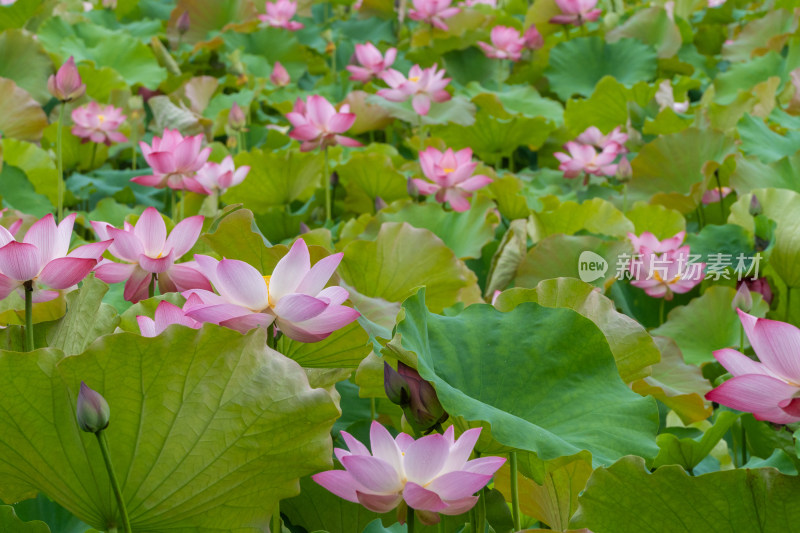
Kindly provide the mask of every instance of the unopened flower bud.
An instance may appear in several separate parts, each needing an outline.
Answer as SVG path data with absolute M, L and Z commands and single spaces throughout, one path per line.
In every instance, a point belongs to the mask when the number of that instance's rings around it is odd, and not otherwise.
M 761 205 L 758 199 L 755 194 L 752 194 L 750 203 L 749 208 L 749 214 L 752 216 L 756 216 L 762 214 L 763 210 Z
M 86 92 L 86 87 L 81 78 L 72 56 L 59 68 L 55 75 L 51 75 L 48 81 L 48 89 L 51 94 L 62 102 L 67 102 L 81 97 Z
M 289 84 L 291 80 L 288 72 L 282 64 L 278 61 L 276 61 L 269 79 L 275 85 L 279 87 L 285 86 Z
M 76 415 L 79 426 L 84 431 L 92 433 L 97 433 L 105 429 L 109 425 L 110 411 L 108 404 L 102 395 L 90 388 L 82 381 L 77 401 Z
M 616 177 L 619 182 L 624 183 L 631 181 L 633 174 L 632 167 L 627 157 L 623 154 L 617 167 L 617 172 Z
M 436 392 L 432 385 L 423 379 L 417 371 L 399 361 L 398 366 L 398 373 L 404 378 L 409 388 L 409 405 L 403 408 L 409 422 L 422 432 L 428 431 L 445 421 L 449 416 L 445 411 L 438 399 Z
M 190 17 L 188 11 L 184 11 L 177 20 L 176 27 L 177 30 L 180 35 L 183 35 L 189 31 L 191 22 Z
M 229 126 L 234 130 L 241 130 L 246 124 L 246 117 L 243 110 L 238 104 L 239 103 L 234 102 L 232 107 L 229 113 L 228 122 Z
M 376 212 L 377 212 L 387 207 L 389 205 L 379 196 L 374 199 L 374 207 Z
M 751 311 L 753 302 L 751 293 L 747 283 L 741 282 L 737 291 L 732 301 L 731 305 L 733 309 L 740 309 L 748 314 Z
M 310 232 L 311 231 L 308 225 L 303 222 L 300 222 L 299 233 L 301 234 L 305 234 Z
M 405 379 L 386 362 L 384 362 L 384 386 L 387 397 L 393 403 L 402 407 L 409 405 L 410 397 L 410 391 L 409 386 Z
M 531 25 L 524 33 L 523 36 L 524 42 L 526 47 L 533 50 L 538 50 L 544 46 L 544 40 L 542 36 L 538 30 L 535 25 Z

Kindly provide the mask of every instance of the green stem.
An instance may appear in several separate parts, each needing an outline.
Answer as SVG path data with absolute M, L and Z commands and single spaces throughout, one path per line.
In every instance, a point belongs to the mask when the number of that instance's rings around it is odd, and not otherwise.
M 267 345 L 271 348 L 277 351 L 277 342 L 275 336 L 274 329 L 274 325 L 272 324 L 267 327 Z
M 698 205 L 700 216 L 701 221 L 700 222 L 700 229 L 704 228 L 705 224 L 705 217 L 704 208 L 702 203 L 701 201 L 699 205 Z
M 132 170 L 137 170 L 137 143 L 138 123 L 133 123 L 131 129 L 132 154 L 131 165 Z
M 440 516 L 440 521 L 438 522 L 437 529 L 437 533 L 445 533 L 445 527 L 444 518 Z
M 92 155 L 91 158 L 90 165 L 90 169 L 94 169 L 95 167 L 95 163 L 96 155 L 98 147 L 98 143 L 93 143 Z
M 170 188 L 171 210 L 171 217 L 173 221 L 176 221 L 177 217 L 177 209 L 176 194 L 175 189 Z
M 156 292 L 156 288 L 158 281 L 157 274 L 154 274 L 148 288 L 148 298 L 152 298 L 155 296 Z
M 627 183 L 623 185 L 623 206 L 622 204 L 623 209 L 622 210 L 624 214 L 627 210 Z
M 180 196 L 179 221 L 180 221 L 184 219 L 185 199 L 185 190 L 181 188 L 180 192 Z
M 659 325 L 663 325 L 665 321 L 665 302 L 666 302 L 665 298 L 661 298 L 659 310 Z
M 791 297 L 791 295 L 792 287 L 787 285 L 786 308 L 785 307 L 784 322 L 789 322 L 790 313 Z
M 111 460 L 107 440 L 105 433 L 101 430 L 95 434 L 97 438 L 108 473 L 111 486 L 116 498 L 122 520 L 123 531 L 126 533 L 132 533 L 130 522 L 117 478 Z
M 515 533 L 521 529 L 520 507 L 519 500 L 518 475 L 518 461 L 516 452 L 510 452 L 510 475 L 512 506 L 512 513 Z
M 744 424 L 740 420 L 741 426 L 741 465 L 743 468 L 747 461 L 747 440 L 745 428 Z
M 719 200 L 721 216 L 721 221 L 723 224 L 726 222 L 725 217 L 723 201 L 723 193 L 718 171 L 714 173 L 715 176 L 719 193 Z
M 34 343 L 32 311 L 33 303 L 32 301 L 33 289 L 31 280 L 24 283 L 25 297 L 25 321 L 26 347 L 27 351 L 33 351 L 35 347 Z
M 415 529 L 415 511 L 412 507 L 408 507 L 407 520 L 407 533 L 414 533 Z
M 57 190 L 57 221 L 60 222 L 63 218 L 63 204 L 64 192 L 63 169 L 63 158 L 62 153 L 63 149 L 62 134 L 63 125 L 66 103 L 62 101 L 59 113 L 56 142 L 57 162 L 57 173 L 58 177 Z
M 373 397 L 370 398 L 371 419 L 371 420 L 375 420 L 376 418 L 376 399 Z
M 328 148 L 324 147 L 324 161 L 323 182 L 323 186 L 325 190 L 326 223 L 330 223 L 332 219 L 332 206 L 331 191 L 330 174 L 328 152 Z
M 275 512 L 272 517 L 271 524 L 270 528 L 272 533 L 281 533 L 282 529 L 280 513 L 279 504 Z

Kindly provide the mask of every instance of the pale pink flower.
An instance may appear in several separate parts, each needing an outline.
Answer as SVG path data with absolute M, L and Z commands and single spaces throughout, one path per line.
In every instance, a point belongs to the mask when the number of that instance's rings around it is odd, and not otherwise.
M 92 101 L 87 105 L 76 108 L 72 111 L 71 116 L 74 123 L 71 132 L 76 136 L 81 137 L 83 143 L 90 141 L 97 143 L 103 143 L 110 146 L 112 142 L 127 142 L 128 140 L 126 136 L 116 131 L 125 119 L 121 108 L 117 108 L 111 105 L 101 106 L 96 102 Z
M 86 92 L 86 87 L 82 80 L 74 61 L 74 58 L 71 56 L 59 69 L 56 74 L 49 77 L 47 85 L 49 93 L 64 103 L 81 97 Z
M 224 259 L 219 261 L 205 255 L 196 255 L 195 259 L 200 268 L 212 283 L 218 294 L 205 290 L 193 290 L 182 293 L 188 298 L 196 295 L 200 303 L 184 308 L 188 316 L 203 322 L 210 322 L 243 332 L 256 327 L 268 327 L 275 321 L 280 330 L 290 338 L 303 342 L 316 342 L 324 339 L 334 331 L 356 320 L 360 315 L 356 310 L 342 305 L 349 295 L 347 290 L 339 286 L 325 287 L 344 255 L 339 253 L 323 258 L 311 267 L 308 248 L 302 239 L 298 239 L 287 254 L 278 263 L 270 276 L 263 276 L 257 269 L 242 261 Z
M 29 228 L 21 242 L 17 241 L 11 232 L 0 226 L 0 300 L 5 298 L 15 289 L 23 296 L 23 286 L 29 282 L 33 285 L 33 302 L 46 302 L 58 297 L 58 292 L 50 289 L 66 289 L 72 287 L 85 278 L 94 267 L 111 242 L 110 240 L 82 245 L 69 253 L 69 247 L 76 214 L 72 213 L 56 225 L 53 215 L 49 214 L 36 222 Z
M 672 237 L 661 241 L 653 234 L 649 232 L 643 232 L 641 236 L 637 236 L 632 233 L 628 233 L 627 236 L 634 248 L 637 254 L 653 253 L 658 254 L 677 251 L 681 246 L 686 234 L 684 230 Z
M 670 301 L 676 293 L 680 294 L 688 292 L 703 281 L 705 263 L 691 263 L 689 246 L 684 246 L 674 251 L 670 251 L 659 255 L 647 251 L 631 262 L 630 268 L 634 279 L 630 282 L 633 286 L 643 289 L 649 296 L 657 298 L 662 297 Z
M 146 316 L 137 315 L 136 319 L 139 326 L 141 335 L 145 337 L 154 337 L 159 335 L 170 325 L 178 324 L 195 329 L 199 329 L 203 324 L 187 316 L 183 309 L 167 301 L 161 301 L 156 308 L 153 319 Z M 192 305 L 187 301 L 188 306 Z
M 478 42 L 479 47 L 483 50 L 487 57 L 499 59 L 509 59 L 513 61 L 518 61 L 521 56 L 521 52 L 525 47 L 526 41 L 519 31 L 513 27 L 499 26 L 495 26 L 491 32 L 491 45 L 484 42 Z
M 609 134 L 605 135 L 595 126 L 591 126 L 576 138 L 577 142 L 594 146 L 603 151 L 612 144 L 616 144 L 618 153 L 626 153 L 625 143 L 628 141 L 628 135 L 620 130 L 622 129 L 618 126 L 612 130 Z
M 714 8 L 719 7 L 725 4 L 727 0 L 708 0 L 708 7 L 710 8 Z
M 544 45 L 544 40 L 542 36 L 538 30 L 535 25 L 532 25 L 524 32 L 523 36 L 525 43 L 525 47 L 534 50 L 541 49 Z
M 716 187 L 705 191 L 702 197 L 702 202 L 706 205 L 719 202 L 724 198 L 729 195 L 733 190 L 729 187 L 723 186 L 721 189 Z
M 383 80 L 392 88 L 388 89 L 380 89 L 376 94 L 390 101 L 403 102 L 411 98 L 414 110 L 421 115 L 426 115 L 430 109 L 431 101 L 438 102 L 444 102 L 450 100 L 451 96 L 445 89 L 451 78 L 444 78 L 445 74 L 444 69 L 438 70 L 436 65 L 429 68 L 423 69 L 417 64 L 410 69 L 408 78 L 404 77 L 401 73 L 393 69 L 386 71 L 383 76 Z
M 557 152 L 553 155 L 560 161 L 559 170 L 564 171 L 564 178 L 574 178 L 579 176 L 583 173 L 599 176 L 612 176 L 616 174 L 617 166 L 614 162 L 618 158 L 620 147 L 615 143 L 611 143 L 599 153 L 593 146 L 571 141 L 564 146 L 570 153 Z
M 101 261 L 95 269 L 96 277 L 107 283 L 116 283 L 125 282 L 124 295 L 125 300 L 135 303 L 148 297 L 148 292 L 152 283 L 153 275 L 157 276 L 160 293 L 185 291 L 191 289 L 211 289 L 209 282 L 192 262 L 176 264 L 175 262 L 188 252 L 195 244 L 202 230 L 203 216 L 191 216 L 179 222 L 167 236 L 167 228 L 161 215 L 154 207 L 148 207 L 140 217 L 135 226 L 125 223 L 122 230 L 103 222 L 90 222 L 100 238 L 114 240 L 108 251 L 123 262 Z
M 597 20 L 601 14 L 601 10 L 594 7 L 597 5 L 597 0 L 555 0 L 562 14 L 554 16 L 550 19 L 550 23 L 555 24 L 571 24 L 579 27 L 585 23 Z
M 778 424 L 787 424 L 800 421 L 800 330 L 791 324 L 753 316 L 737 310 L 746 335 L 760 362 L 754 360 L 736 350 L 728 348 L 716 351 L 712 355 L 734 376 L 705 395 L 706 399 L 740 411 L 752 413 L 756 419 L 769 421 Z
M 659 85 L 659 87 L 655 95 L 655 99 L 659 106 L 660 111 L 668 107 L 677 113 L 685 113 L 688 109 L 690 104 L 689 101 L 681 102 L 675 102 L 673 90 L 670 80 L 663 80 Z
M 470 206 L 468 199 L 473 191 L 477 190 L 491 183 L 492 179 L 483 175 L 472 176 L 478 163 L 472 161 L 472 151 L 469 147 L 456 152 L 451 149 L 442 152 L 432 147 L 419 153 L 420 161 L 423 172 L 430 182 L 422 179 L 412 179 L 413 183 L 421 194 L 434 194 L 437 201 L 441 203 L 449 202 L 454 211 L 461 212 L 468 210 Z
M 202 148 L 203 138 L 202 134 L 184 138 L 178 131 L 165 129 L 162 138 L 153 137 L 152 146 L 140 141 L 140 147 L 147 162 L 153 170 L 153 174 L 134 177 L 130 181 L 143 185 L 158 188 L 168 187 L 177 190 L 184 189 L 199 193 L 204 195 L 204 189 L 195 179 L 196 172 L 205 164 L 211 151 L 210 147 Z
M 506 462 L 504 458 L 490 456 L 469 460 L 482 428 L 468 429 L 456 441 L 453 426 L 448 427 L 444 434 L 435 433 L 416 439 L 403 432 L 394 438 L 378 421 L 373 421 L 370 430 L 371 451 L 347 432 L 340 432 L 350 450 L 334 449 L 335 455 L 345 469 L 328 471 L 312 475 L 313 480 L 334 494 L 350 502 L 359 503 L 372 512 L 386 513 L 394 509 L 403 501 L 416 511 L 416 517 L 425 525 L 439 523 L 440 515 L 460 515 L 471 509 L 479 501 L 475 493 L 488 484 L 497 470 Z
M 771 304 L 774 296 L 771 287 L 767 278 L 763 277 L 759 278 L 746 278 L 739 283 L 746 285 L 749 291 L 755 292 L 761 294 L 763 299 L 768 305 Z
M 482 5 L 487 5 L 493 8 L 497 8 L 497 0 L 465 0 L 464 5 L 471 7 L 481 4 Z
M 385 56 L 371 43 L 355 44 L 355 57 L 361 66 L 349 65 L 345 68 L 351 73 L 350 80 L 357 81 L 366 82 L 373 78 L 381 78 L 384 72 L 392 65 L 395 60 L 397 52 L 397 48 L 390 48 L 386 51 Z
M 243 182 L 250 170 L 250 167 L 245 165 L 235 168 L 232 156 L 226 156 L 221 163 L 208 162 L 197 172 L 196 179 L 204 188 L 207 195 L 217 191 L 221 195 L 229 188 Z
M 266 10 L 266 15 L 258 15 L 258 18 L 264 22 L 269 26 L 285 28 L 291 31 L 295 31 L 304 28 L 304 24 L 291 20 L 295 15 L 297 8 L 297 2 L 290 0 L 278 0 L 275 2 L 266 2 L 265 6 Z
M 293 111 L 287 114 L 287 118 L 294 128 L 289 134 L 291 138 L 302 141 L 301 151 L 309 151 L 319 147 L 324 148 L 338 144 L 350 147 L 356 147 L 363 146 L 360 142 L 340 134 L 351 128 L 356 119 L 356 115 L 349 112 L 349 105 L 344 103 L 338 111 L 324 97 L 317 95 L 308 96 L 307 103 L 298 98 L 294 106 Z
M 409 10 L 409 17 L 413 20 L 425 22 L 444 31 L 448 31 L 448 26 L 445 24 L 444 19 L 451 18 L 460 12 L 460 8 L 456 7 L 451 7 L 451 0 L 413 0 L 414 8 Z
M 288 72 L 282 64 L 277 60 L 273 66 L 272 74 L 271 72 L 270 77 L 270 81 L 276 86 L 281 87 L 285 86 L 289 84 L 291 80 Z

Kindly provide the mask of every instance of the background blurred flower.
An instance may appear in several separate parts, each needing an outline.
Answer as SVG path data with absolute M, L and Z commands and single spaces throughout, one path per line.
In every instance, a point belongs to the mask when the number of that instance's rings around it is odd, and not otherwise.
M 449 29 L 443 20 L 452 17 L 460 12 L 460 8 L 456 7 L 450 7 L 452 0 L 413 0 L 414 8 L 409 10 L 409 19 L 425 22 L 444 31 Z
M 302 23 L 290 20 L 295 16 L 297 8 L 297 2 L 289 0 L 278 0 L 275 2 L 266 2 L 265 8 L 266 10 L 266 15 L 258 15 L 258 18 L 270 26 L 284 28 L 294 32 L 305 27 Z
M 561 14 L 555 16 L 550 19 L 550 23 L 555 24 L 571 24 L 576 26 L 580 26 L 587 22 L 594 21 L 598 19 L 602 11 L 595 8 L 598 0 L 554 0 L 561 11 Z
M 419 65 L 415 65 L 410 69 L 408 79 L 398 71 L 393 69 L 386 71 L 383 76 L 383 80 L 389 85 L 391 89 L 380 89 L 376 94 L 390 101 L 399 102 L 404 102 L 412 97 L 412 106 L 419 115 L 426 115 L 430 109 L 431 101 L 442 102 L 450 100 L 451 96 L 445 89 L 451 78 L 444 78 L 445 74 L 444 69 L 438 71 L 437 64 L 423 70 Z
M 641 258 L 633 260 L 630 267 L 633 275 L 632 285 L 642 289 L 651 297 L 671 300 L 675 293 L 681 294 L 688 292 L 704 280 L 705 263 L 691 263 L 689 246 L 685 246 L 673 251 L 669 251 L 659 255 L 648 251 L 642 254 Z
M 366 44 L 355 44 L 355 58 L 361 66 L 353 65 L 349 65 L 345 68 L 351 73 L 350 80 L 357 81 L 366 82 L 373 78 L 380 78 L 383 74 L 393 63 L 396 57 L 397 52 L 397 48 L 389 48 L 384 55 L 371 43 L 367 42 Z
M 194 179 L 197 171 L 205 164 L 211 151 L 210 147 L 202 148 L 203 138 L 202 134 L 184 138 L 177 130 L 165 129 L 162 138 L 154 137 L 150 146 L 140 141 L 140 147 L 147 162 L 153 171 L 152 175 L 136 176 L 130 181 L 143 185 L 158 188 L 168 187 L 175 190 L 180 190 L 184 189 L 203 194 L 205 189 Z
M 74 125 L 71 130 L 74 135 L 82 138 L 83 143 L 90 141 L 97 143 L 103 143 L 110 146 L 112 142 L 127 142 L 128 140 L 126 136 L 116 131 L 125 119 L 121 108 L 117 108 L 111 105 L 102 106 L 93 101 L 88 104 L 74 109 L 71 114 Z
M 519 31 L 513 27 L 499 26 L 495 26 L 490 33 L 491 45 L 484 42 L 478 42 L 479 47 L 483 50 L 487 57 L 499 59 L 509 59 L 513 61 L 518 61 L 521 56 L 521 52 L 525 47 L 526 41 Z
M 196 179 L 204 188 L 207 195 L 215 192 L 222 194 L 229 188 L 243 182 L 250 170 L 249 166 L 245 165 L 235 168 L 234 162 L 232 156 L 226 156 L 221 163 L 208 162 L 197 172 Z
M 431 147 L 419 153 L 420 161 L 423 172 L 429 181 L 418 179 L 413 179 L 414 184 L 419 192 L 423 194 L 435 194 L 436 200 L 441 203 L 449 202 L 453 210 L 461 212 L 469 209 L 470 205 L 468 201 L 472 191 L 477 190 L 491 183 L 492 179 L 484 175 L 472 175 L 478 163 L 472 161 L 472 150 L 468 147 L 455 153 L 451 148 L 443 152 Z
M 199 329 L 203 324 L 186 315 L 183 309 L 167 301 L 161 301 L 156 308 L 153 319 L 146 316 L 137 315 L 136 319 L 140 329 L 141 335 L 147 337 L 154 337 L 162 333 L 169 325 L 180 324 L 195 329 Z M 193 305 L 187 301 L 187 305 Z
M 68 60 L 60 67 L 56 74 L 49 77 L 47 86 L 50 93 L 56 98 L 63 102 L 67 102 L 81 97 L 86 92 L 86 87 L 82 80 L 74 61 L 74 59 L 71 55 Z
M 588 175 L 607 176 L 612 176 L 616 174 L 617 166 L 614 162 L 620 153 L 619 145 L 612 143 L 598 153 L 595 147 L 570 140 L 565 146 L 569 153 L 557 152 L 553 155 L 560 161 L 559 170 L 564 171 L 564 178 L 575 178 L 584 173 Z
M 294 128 L 289 134 L 291 138 L 302 141 L 301 151 L 309 151 L 319 147 L 323 148 L 339 144 L 351 147 L 363 146 L 360 142 L 340 134 L 345 132 L 352 126 L 356 119 L 355 114 L 349 112 L 349 104 L 343 104 L 338 112 L 324 97 L 317 95 L 312 95 L 307 98 L 307 103 L 298 98 L 294 106 L 293 111 L 287 114 L 287 118 Z

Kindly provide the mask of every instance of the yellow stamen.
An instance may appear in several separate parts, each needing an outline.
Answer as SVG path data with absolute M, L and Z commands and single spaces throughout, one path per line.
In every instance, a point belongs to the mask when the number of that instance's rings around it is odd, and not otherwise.
M 654 279 L 659 282 L 665 282 L 665 280 L 662 277 L 658 271 L 655 271 L 653 275 Z M 667 281 L 666 282 L 668 284 L 673 284 L 677 282 L 680 278 L 680 274 L 674 276 L 671 280 Z
M 101 114 L 97 116 L 99 123 L 102 124 L 105 120 L 105 116 Z
M 453 172 L 456 169 L 452 168 L 443 168 L 444 172 L 448 174 Z
M 418 76 L 413 76 L 409 78 L 409 81 L 415 82 L 415 83 L 419 81 L 420 79 L 420 77 Z
M 274 306 L 274 305 L 271 299 L 271 296 L 269 296 L 269 287 L 271 275 L 267 275 L 263 277 L 264 281 L 267 287 L 268 293 L 268 302 L 270 306 Z

